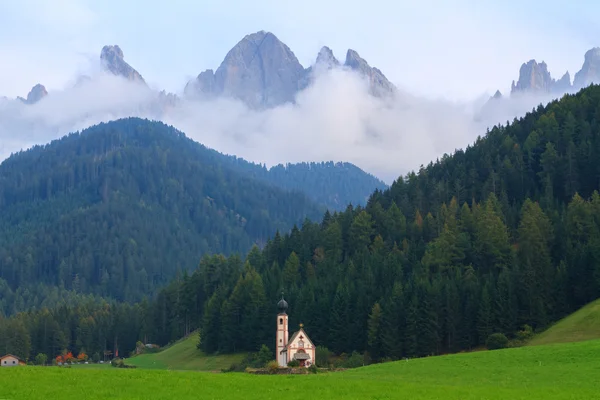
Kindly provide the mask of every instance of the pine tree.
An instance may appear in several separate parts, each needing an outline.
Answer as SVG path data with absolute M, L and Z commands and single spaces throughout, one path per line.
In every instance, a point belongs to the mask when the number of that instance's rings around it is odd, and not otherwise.
M 492 318 L 491 301 L 488 289 L 486 284 L 482 289 L 477 316 L 477 323 L 478 343 L 481 345 L 485 343 L 489 335 L 493 333 L 492 330 Z
M 381 307 L 377 301 L 373 306 L 370 315 L 369 313 L 368 328 L 368 348 L 371 356 L 374 360 L 378 360 L 382 354 L 382 312 Z
M 331 349 L 337 354 L 349 351 L 348 345 L 350 332 L 348 328 L 350 320 L 349 309 L 349 300 L 347 286 L 341 283 L 340 283 L 337 288 L 331 309 L 330 316 L 328 342 Z
M 403 336 L 405 324 L 404 305 L 403 307 L 404 298 L 402 285 L 398 280 L 394 285 L 391 297 L 384 303 L 384 307 L 382 311 L 381 324 L 381 336 L 382 348 L 386 356 L 395 359 L 399 359 L 403 353 Z

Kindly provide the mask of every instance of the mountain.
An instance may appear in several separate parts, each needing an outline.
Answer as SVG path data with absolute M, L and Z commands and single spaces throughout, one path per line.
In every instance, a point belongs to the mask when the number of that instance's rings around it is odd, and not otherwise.
M 529 62 L 522 64 L 519 73 L 519 79 L 515 85 L 514 80 L 511 86 L 511 94 L 521 91 L 544 92 L 550 92 L 552 89 L 555 82 L 551 77 L 545 62 L 538 63 L 534 60 L 530 60 Z
M 48 95 L 48 93 L 46 89 L 43 85 L 39 84 L 36 84 L 31 90 L 28 94 L 26 99 L 21 98 L 23 97 L 19 97 L 17 98 L 26 104 L 34 104 L 36 103 Z
M 365 205 L 371 193 L 375 190 L 383 190 L 387 188 L 386 184 L 374 176 L 363 171 L 355 165 L 345 162 L 308 162 L 292 164 L 279 164 L 268 169 L 238 158 L 232 158 L 232 165 L 253 178 L 269 183 L 282 189 L 301 192 L 305 194 L 312 200 L 318 204 L 326 206 L 330 211 L 342 211 L 350 204 L 355 205 Z
M 254 109 L 267 108 L 293 102 L 297 93 L 307 87 L 312 82 L 313 66 L 306 69 L 302 66 L 292 51 L 271 32 L 261 31 L 246 36 L 229 51 L 216 72 L 211 69 L 204 71 L 186 85 L 184 92 L 190 98 L 209 99 L 222 96 L 239 99 Z M 387 96 L 396 89 L 379 70 L 372 67 L 353 50 L 348 50 L 344 67 L 355 70 L 369 81 L 371 93 L 377 96 Z M 330 68 L 342 67 L 328 47 L 323 47 L 317 57 L 315 65 Z
M 515 85 L 514 80 L 511 86 L 511 95 L 519 92 L 538 93 L 555 93 L 562 94 L 571 88 L 571 84 L 570 75 L 568 71 L 557 81 L 552 78 L 545 62 L 538 63 L 533 59 L 522 65 L 519 72 L 519 79 Z
M 380 97 L 392 94 L 395 89 L 394 85 L 389 81 L 379 69 L 370 66 L 367 61 L 360 57 L 356 51 L 351 49 L 347 51 L 345 63 L 344 65 L 360 73 L 360 74 L 368 79 L 371 94 Z
M 272 314 L 283 290 L 292 327 L 302 323 L 321 353 L 352 354 L 347 360 L 395 360 L 476 349 L 484 346 L 492 334 L 503 333 L 514 347 L 600 296 L 598 244 L 600 240 L 599 162 L 596 153 L 600 146 L 600 86 L 592 85 L 574 95 L 569 94 L 538 108 L 509 124 L 495 126 L 472 145 L 397 179 L 388 190 L 374 192 L 365 207 L 354 207 L 307 222 L 285 234 L 275 234 L 262 249 L 254 248 L 244 257 L 204 256 L 193 273 L 181 275 L 146 302 L 108 306 L 84 300 L 78 306 L 27 313 L 0 320 L 0 326 L 13 334 L 12 346 L 25 342 L 17 339 L 30 337 L 34 355 L 41 351 L 52 357 L 63 348 L 77 352 L 82 347 L 101 354 L 104 349 L 134 350 L 137 340 L 166 345 L 198 329 L 203 333 L 198 345 L 207 354 L 254 352 L 263 344 L 273 346 Z M 25 190 L 4 192 L 0 200 L 22 198 L 24 202 L 37 202 L 53 188 L 76 184 L 83 178 L 104 173 L 107 178 L 89 195 L 93 198 L 115 187 L 119 176 L 134 178 L 133 168 L 146 176 L 197 158 L 193 156 L 175 157 L 165 143 L 154 143 L 143 163 L 135 163 L 135 153 L 127 152 L 122 140 L 125 132 L 109 126 L 98 145 L 75 146 L 76 162 L 59 146 L 49 145 L 46 152 L 28 153 L 30 167 L 61 172 L 53 181 L 12 164 L 2 164 L 0 170 Z M 127 208 L 114 211 L 114 217 L 94 226 L 84 225 L 86 234 L 68 231 L 75 223 L 52 224 L 53 230 L 9 254 L 0 249 L 3 280 L 45 277 L 50 259 L 67 254 L 61 247 L 48 245 L 49 238 L 59 233 L 81 244 L 77 259 L 78 267 L 123 254 L 128 280 L 133 270 L 131 260 L 155 249 L 141 249 L 138 240 L 122 229 L 96 235 L 96 231 L 122 220 L 133 221 Z M 145 193 L 155 190 L 163 203 L 184 197 L 186 188 L 198 181 L 213 182 L 201 168 L 175 171 L 171 180 L 145 180 L 132 204 L 151 212 L 159 206 Z M 196 242 L 175 241 L 176 249 L 164 244 L 178 228 L 196 216 L 172 205 L 168 226 L 153 214 L 144 215 L 161 240 L 153 244 L 170 251 L 165 268 L 177 262 L 179 253 Z M 3 215 L 3 227 L 27 214 L 30 222 L 0 238 L 0 247 L 20 240 L 39 224 L 50 223 L 60 215 L 61 207 L 49 207 L 45 215 L 25 205 Z M 127 195 L 126 185 L 106 196 L 108 205 Z M 70 207 L 76 215 L 86 214 L 87 207 Z M 119 174 L 105 174 L 111 167 L 118 167 Z M 216 170 L 220 176 L 228 176 L 225 168 Z M 132 129 L 140 125 L 139 120 L 131 120 Z M 109 240 L 114 244 L 109 249 L 102 245 Z M 111 274 L 110 286 L 119 283 Z M 257 216 L 273 215 L 263 210 Z M 289 205 L 281 201 L 277 210 Z
M 185 137 L 183 133 L 161 123 L 132 118 L 98 125 L 55 141 L 12 156 L 0 165 L 0 292 L 3 278 L 11 290 L 40 283 L 79 292 L 125 300 L 139 299 L 142 294 L 149 293 L 172 278 L 177 270 L 193 268 L 202 255 L 208 253 L 245 253 L 255 244 L 261 245 L 278 230 L 285 232 L 308 217 L 317 218 L 329 203 L 342 210 L 350 201 L 364 203 L 372 189 L 386 185 L 352 165 L 327 163 L 280 166 L 271 169 L 211 150 Z
M 228 97 L 240 100 L 253 109 L 269 108 L 288 103 L 293 103 L 298 92 L 305 89 L 314 81 L 315 73 L 323 69 L 342 68 L 356 72 L 368 82 L 370 94 L 379 97 L 392 96 L 397 89 L 379 69 L 370 66 L 355 50 L 348 49 L 343 65 L 338 61 L 330 48 L 325 46 L 319 51 L 314 65 L 304 68 L 290 48 L 270 32 L 260 31 L 244 36 L 226 55 L 220 66 L 215 70 L 209 69 L 202 72 L 194 79 L 187 83 L 184 89 L 185 96 L 191 99 L 213 99 L 217 97 Z M 147 85 L 146 81 L 138 71 L 125 61 L 123 50 L 117 45 L 105 45 L 100 51 L 100 61 L 104 71 L 127 80 Z M 157 94 L 157 108 L 162 112 L 179 104 L 180 100 L 177 95 L 163 91 Z M 48 94 L 43 86 L 36 85 L 26 99 L 20 99 L 27 104 L 33 104 Z M 76 88 L 91 81 L 94 77 L 80 76 L 75 83 Z
M 600 83 L 600 47 L 596 47 L 587 51 L 584 57 L 584 62 L 582 67 L 580 71 L 575 74 L 574 83 L 575 88 L 582 88 L 587 86 L 593 83 Z
M 139 72 L 138 72 L 125 61 L 123 52 L 118 45 L 107 45 L 102 48 L 100 58 L 103 67 L 107 71 L 117 76 L 120 76 L 128 80 L 140 82 L 145 84 L 145 81 Z
M 190 329 L 199 328 L 203 335 L 199 345 L 205 353 L 255 351 L 261 343 L 272 344 L 273 333 L 267 320 L 256 319 L 274 307 L 283 290 L 288 303 L 291 327 L 303 322 L 313 341 L 337 354 L 367 351 L 372 360 L 398 359 L 467 350 L 483 346 L 492 333 L 503 333 L 516 345 L 589 302 L 600 297 L 600 282 L 594 278 L 600 269 L 600 262 L 596 256 L 600 239 L 599 164 L 595 149 L 600 148 L 599 120 L 600 86 L 593 85 L 574 95 L 566 95 L 506 125 L 496 126 L 471 146 L 398 179 L 388 190 L 373 193 L 366 207 L 354 207 L 333 215 L 327 212 L 324 217 L 288 234 L 272 237 L 263 250 L 253 249 L 244 262 L 228 258 L 206 257 L 189 279 L 176 281 L 162 291 L 148 313 L 152 315 L 168 308 L 171 326 L 154 329 L 157 340 L 167 342 L 183 336 Z M 204 298 L 203 307 L 192 304 L 182 310 L 175 307 L 175 298 L 184 293 Z M 243 272 L 228 266 L 234 261 L 245 265 Z M 215 270 L 224 271 L 215 283 Z
M 136 299 L 173 277 L 176 270 L 194 267 L 202 254 L 245 252 L 254 244 L 263 242 L 277 230 L 286 231 L 306 218 L 318 216 L 322 209 L 304 195 L 283 190 L 248 177 L 232 169 L 227 158 L 192 141 L 176 130 L 160 123 L 132 118 L 95 126 L 84 131 L 13 156 L 0 164 L 0 275 L 14 288 L 38 282 L 121 299 Z
M 513 81 L 511 85 L 511 95 L 525 93 L 548 94 L 561 95 L 568 92 L 581 89 L 588 86 L 593 83 L 600 83 L 600 47 L 596 47 L 587 51 L 584 56 L 584 61 L 581 70 L 576 73 L 572 85 L 571 82 L 571 76 L 568 71 L 564 73 L 560 79 L 556 80 L 552 78 L 547 65 L 544 61 L 539 63 L 534 59 L 522 64 L 519 71 L 519 77 L 517 82 Z
M 189 94 L 191 87 L 197 93 L 210 96 L 221 95 L 235 97 L 256 108 L 260 106 L 270 107 L 292 101 L 298 88 L 298 83 L 304 73 L 304 69 L 300 64 L 293 52 L 273 34 L 269 32 L 262 31 L 246 36 L 229 51 L 220 66 L 213 74 L 212 70 L 204 71 L 191 86 L 187 91 Z

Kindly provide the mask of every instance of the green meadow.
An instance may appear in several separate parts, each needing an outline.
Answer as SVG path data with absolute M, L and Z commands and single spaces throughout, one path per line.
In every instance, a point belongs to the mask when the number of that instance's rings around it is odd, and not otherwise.
M 535 336 L 529 343 L 529 345 L 541 345 L 555 343 L 565 343 L 596 339 L 600 338 L 600 299 L 590 303 L 556 323 L 543 332 Z
M 79 399 L 147 399 L 151 398 L 204 399 L 391 399 L 399 398 L 418 399 L 596 399 L 600 390 L 600 340 L 584 342 L 525 347 L 504 350 L 475 352 L 386 363 L 340 372 L 311 375 L 254 375 L 242 373 L 221 373 L 157 370 L 146 369 L 27 367 L 8 368 L 0 371 L 0 399 L 38 399 L 42 398 Z
M 143 354 L 130 358 L 126 360 L 127 364 L 132 364 L 139 368 L 152 369 L 186 370 L 203 371 L 218 371 L 230 367 L 231 364 L 240 362 L 244 356 L 243 354 L 206 355 L 196 348 L 198 337 L 197 333 L 193 333 L 186 338 L 179 341 L 157 353 Z

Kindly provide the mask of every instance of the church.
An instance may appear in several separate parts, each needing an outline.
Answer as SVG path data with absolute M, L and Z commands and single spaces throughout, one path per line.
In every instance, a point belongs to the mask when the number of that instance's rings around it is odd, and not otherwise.
M 289 330 L 288 329 L 288 316 L 286 312 L 289 304 L 284 300 L 282 295 L 282 299 L 278 303 L 279 312 L 277 316 L 277 331 L 276 338 L 277 360 L 280 367 L 286 367 L 290 361 L 297 360 L 301 367 L 309 367 L 315 363 L 316 348 L 304 330 L 300 323 L 299 330 L 292 334 L 288 341 Z

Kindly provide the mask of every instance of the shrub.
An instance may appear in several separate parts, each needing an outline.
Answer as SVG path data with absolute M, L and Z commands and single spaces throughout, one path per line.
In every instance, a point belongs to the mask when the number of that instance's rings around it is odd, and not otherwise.
M 38 365 L 45 365 L 48 359 L 47 355 L 43 353 L 39 353 L 35 358 L 35 364 Z
M 531 326 L 526 324 L 525 323 L 522 330 L 518 331 L 516 335 L 518 340 L 525 341 L 529 340 L 533 335 L 533 330 Z
M 223 368 L 220 370 L 224 373 L 233 372 L 240 372 L 239 369 L 239 365 L 235 363 L 233 363 L 227 368 Z
M 308 366 L 308 369 L 310 372 L 315 374 L 318 373 L 318 369 L 316 365 L 315 364 L 311 364 L 309 368 Z
M 265 345 L 263 344 L 260 349 L 257 355 L 257 360 L 258 364 L 262 367 L 266 366 L 271 362 L 272 358 L 272 353 L 270 349 Z
M 322 367 L 326 367 L 330 364 L 331 352 L 327 347 L 323 346 L 317 346 L 316 348 L 316 352 L 315 356 L 317 365 Z
M 297 360 L 292 360 L 288 362 L 287 366 L 290 367 L 299 367 L 300 365 L 299 361 Z
M 357 352 L 358 351 L 353 351 L 353 352 L 349 358 L 342 364 L 343 367 L 348 368 L 357 368 L 366 365 L 365 361 L 364 356 Z
M 157 353 L 163 350 L 159 347 L 152 346 L 154 347 L 149 347 L 144 348 L 143 353 L 148 354 L 152 354 Z
M 113 358 L 115 359 L 111 360 L 111 364 L 113 367 L 120 368 L 136 368 L 136 366 L 135 365 L 131 365 L 125 364 L 124 360 L 119 358 Z
M 279 368 L 279 363 L 275 360 L 271 360 L 273 361 L 269 361 L 266 365 L 266 367 L 270 374 L 276 374 Z
M 490 350 L 503 349 L 507 347 L 508 343 L 508 339 L 504 334 L 500 333 L 494 333 L 489 336 L 486 341 L 486 347 Z

